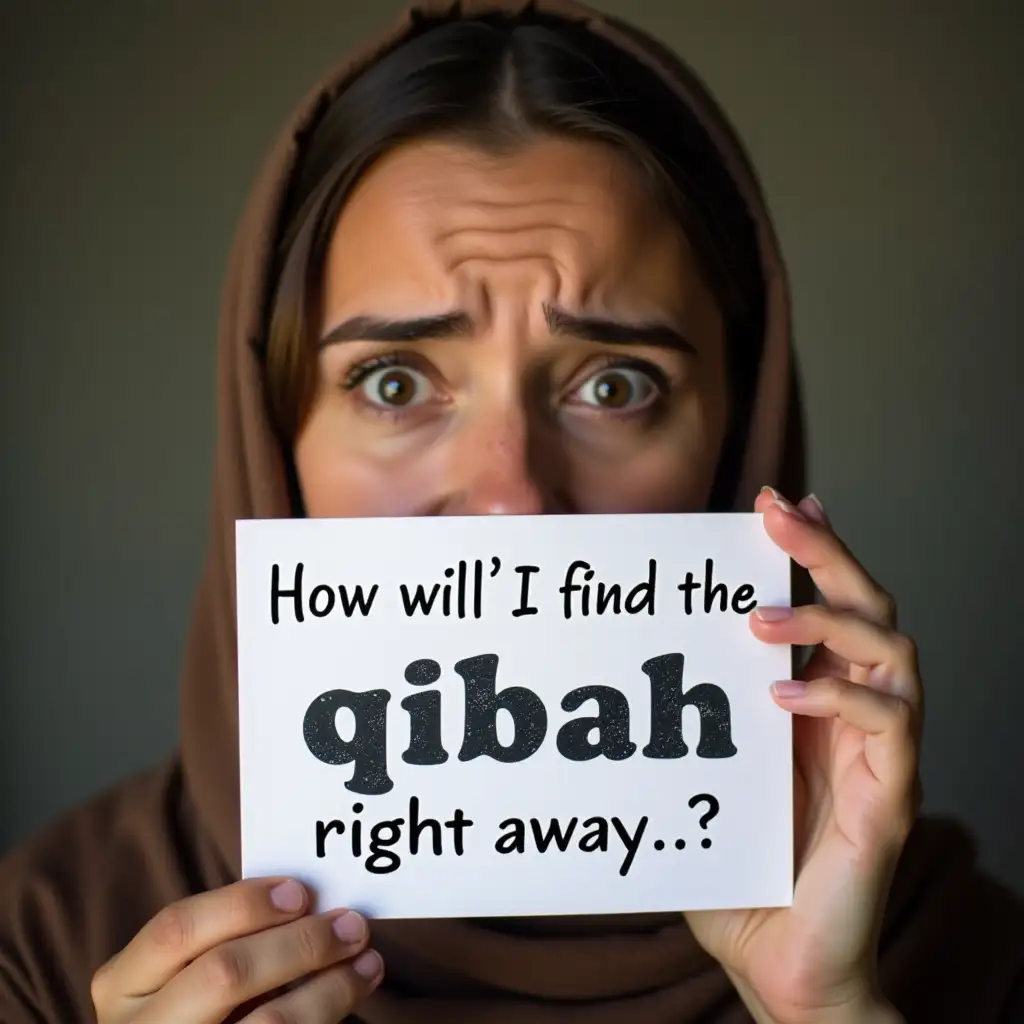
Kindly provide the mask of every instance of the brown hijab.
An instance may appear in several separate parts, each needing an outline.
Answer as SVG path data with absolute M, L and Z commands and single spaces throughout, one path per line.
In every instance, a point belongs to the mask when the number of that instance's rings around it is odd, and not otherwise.
M 672 53 L 638 31 L 568 0 L 467 0 L 417 4 L 393 30 L 332 71 L 305 99 L 281 135 L 253 191 L 231 256 L 219 330 L 219 410 L 211 537 L 187 650 L 182 687 L 182 752 L 161 769 L 126 783 L 48 829 L 6 860 L 0 870 L 0 1023 L 64 1024 L 93 1019 L 88 991 L 91 975 L 163 905 L 238 878 L 239 856 L 234 589 L 234 524 L 237 519 L 291 516 L 286 454 L 278 443 L 265 411 L 260 346 L 280 207 L 305 136 L 326 102 L 380 55 L 439 18 L 469 18 L 486 11 L 538 9 L 597 32 L 657 72 L 702 119 L 759 223 L 761 252 L 767 289 L 766 333 L 756 401 L 735 508 L 748 511 L 759 486 L 771 483 L 793 497 L 803 495 L 802 423 L 790 352 L 790 311 L 784 268 L 758 183 L 736 136 L 702 84 Z M 467 921 L 387 921 L 374 925 L 374 942 L 388 965 L 385 983 L 358 1012 L 365 1024 L 465 1024 L 469 1022 L 683 1024 L 737 1024 L 750 1019 L 721 969 L 698 947 L 681 916 Z M 1010 895 L 974 872 L 971 842 L 952 825 L 921 822 L 912 836 L 897 875 L 882 943 L 883 987 L 911 1021 L 994 1023 L 1022 1019 L 1008 1002 L 1024 976 L 1024 914 Z

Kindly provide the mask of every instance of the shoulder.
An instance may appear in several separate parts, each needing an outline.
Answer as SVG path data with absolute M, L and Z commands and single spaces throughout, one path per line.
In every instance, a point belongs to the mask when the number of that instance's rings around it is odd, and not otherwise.
M 51 824 L 0 860 L 0 1019 L 14 1023 L 89 1020 L 89 985 L 94 971 L 122 947 L 159 908 L 192 892 L 192 872 L 180 832 L 181 774 L 177 760 L 123 782 Z

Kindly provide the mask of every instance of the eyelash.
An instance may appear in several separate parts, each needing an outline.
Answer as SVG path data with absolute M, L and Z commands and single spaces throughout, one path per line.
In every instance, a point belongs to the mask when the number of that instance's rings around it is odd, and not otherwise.
M 342 388 L 347 391 L 354 390 L 368 377 L 377 370 L 398 365 L 407 365 L 411 362 L 407 353 L 395 351 L 377 355 L 355 365 L 348 370 L 342 383 Z
M 617 412 L 606 411 L 602 415 L 611 415 L 621 420 L 630 420 L 640 418 L 657 419 L 673 389 L 673 382 L 663 368 L 652 362 L 634 357 L 627 357 L 608 355 L 597 360 L 596 364 L 592 364 L 587 367 L 588 371 L 584 381 L 600 373 L 617 369 L 635 370 L 644 374 L 651 380 L 655 393 L 654 400 L 635 409 Z M 575 390 L 582 386 L 582 382 L 572 389 Z
M 601 358 L 591 369 L 585 380 L 598 373 L 614 369 L 631 369 L 644 373 L 649 377 L 656 392 L 654 401 L 637 409 L 605 414 L 624 420 L 645 416 L 655 419 L 673 390 L 673 382 L 668 375 L 660 366 L 642 359 L 609 355 Z M 409 352 L 398 350 L 379 354 L 356 364 L 347 371 L 341 386 L 344 391 L 355 391 L 372 374 L 380 369 L 397 366 L 405 366 L 424 372 Z M 392 408 L 366 402 L 366 409 L 376 415 L 395 420 L 408 416 L 409 411 L 400 407 Z
M 346 373 L 341 385 L 342 389 L 347 392 L 354 392 L 374 373 L 382 369 L 399 366 L 411 368 L 426 375 L 426 370 L 420 365 L 421 361 L 408 351 L 396 350 L 371 357 L 351 367 Z M 362 412 L 375 416 L 387 422 L 398 423 L 409 418 L 413 410 L 399 406 L 391 407 L 371 402 L 364 399 L 360 404 Z

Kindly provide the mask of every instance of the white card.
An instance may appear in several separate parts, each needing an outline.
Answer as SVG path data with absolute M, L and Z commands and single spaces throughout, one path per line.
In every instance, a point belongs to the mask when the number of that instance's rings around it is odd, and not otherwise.
M 753 637 L 747 620 L 755 604 L 790 604 L 789 558 L 770 541 L 757 514 L 510 516 L 246 521 L 237 523 L 237 597 L 243 875 L 295 876 L 313 888 L 323 909 L 347 905 L 375 918 L 458 917 L 650 912 L 789 905 L 792 894 L 792 762 L 790 717 L 770 699 L 770 683 L 791 676 L 791 648 L 767 645 Z

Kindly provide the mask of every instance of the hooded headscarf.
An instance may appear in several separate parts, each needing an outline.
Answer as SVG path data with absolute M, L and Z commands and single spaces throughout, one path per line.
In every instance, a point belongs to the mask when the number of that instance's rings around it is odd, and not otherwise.
M 219 328 L 219 403 L 210 543 L 188 642 L 182 682 L 181 753 L 158 770 L 129 781 L 54 825 L 7 859 L 0 873 L 0 1023 L 63 1024 L 94 1019 L 88 990 L 91 975 L 164 905 L 192 894 L 227 884 L 240 877 L 234 535 L 236 519 L 292 517 L 289 459 L 268 416 L 261 354 L 282 208 L 305 141 L 326 105 L 376 59 L 436 23 L 486 14 L 537 11 L 598 34 L 654 71 L 700 119 L 757 223 L 766 298 L 765 329 L 755 400 L 733 507 L 747 512 L 760 486 L 770 483 L 794 498 L 803 494 L 803 433 L 791 348 L 789 293 L 778 245 L 755 174 L 738 139 L 704 85 L 674 54 L 639 31 L 569 0 L 467 0 L 416 4 L 392 30 L 334 69 L 301 103 L 276 143 L 250 197 L 230 259 Z M 356 1012 L 364 1024 L 556 1024 L 740 1024 L 751 1019 L 720 967 L 700 949 L 680 915 L 495 920 L 387 921 L 372 924 L 373 943 L 386 960 L 386 982 Z M 882 987 L 911 1021 L 995 1023 L 1020 1019 L 1008 1002 L 1024 975 L 1024 916 L 1009 894 L 973 871 L 973 848 L 964 833 L 949 824 L 920 822 L 910 837 L 895 879 L 881 949 Z

